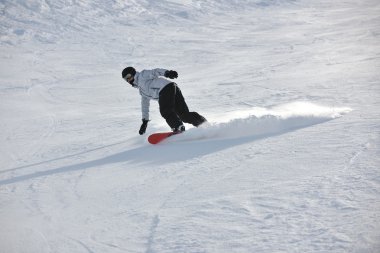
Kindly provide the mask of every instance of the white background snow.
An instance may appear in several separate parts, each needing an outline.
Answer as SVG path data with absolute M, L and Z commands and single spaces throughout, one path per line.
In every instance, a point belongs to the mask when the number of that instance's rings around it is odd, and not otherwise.
M 113 252 L 380 252 L 380 96 L 380 2 L 376 0 L 329 1 L 325 0 L 168 0 L 164 1 L 144 0 L 2 0 L 0 8 L 0 252 L 9 253 L 31 252 Z M 169 130 L 154 101 L 151 105 L 151 117 L 146 136 L 137 135 L 141 123 L 140 96 L 121 77 L 121 70 L 129 64 L 139 69 L 165 68 L 177 70 L 180 76 L 176 81 L 183 92 L 190 108 L 204 115 L 211 123 L 198 129 L 186 124 L 187 131 L 155 146 L 146 142 L 147 134 Z

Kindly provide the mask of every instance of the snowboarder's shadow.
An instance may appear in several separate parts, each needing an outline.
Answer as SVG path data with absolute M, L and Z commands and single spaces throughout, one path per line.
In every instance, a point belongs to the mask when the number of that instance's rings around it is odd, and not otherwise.
M 60 167 L 53 169 L 36 172 L 2 180 L 0 181 L 0 185 L 5 185 L 19 182 L 27 180 L 61 173 L 65 173 L 93 168 L 100 168 L 103 166 L 108 167 L 114 164 L 124 164 L 125 169 L 140 167 L 146 169 L 148 165 L 152 167 L 158 167 L 173 163 L 201 157 L 236 146 L 284 134 L 302 128 L 332 120 L 325 118 L 319 119 L 309 119 L 301 124 L 290 124 L 285 128 L 279 128 L 274 131 L 267 130 L 263 132 L 246 136 L 226 139 L 215 139 L 179 141 L 170 141 L 155 145 L 146 144 L 138 147 L 98 159 L 77 164 Z
M 152 145 L 148 144 L 132 149 L 98 159 L 77 164 L 60 167 L 48 170 L 40 171 L 3 180 L 0 181 L 0 185 L 5 185 L 20 182 L 31 179 L 43 177 L 57 174 L 83 170 L 96 167 L 99 168 L 102 166 L 116 164 L 125 163 L 125 168 L 132 167 L 143 167 L 147 165 L 159 167 L 164 166 L 168 164 L 203 156 L 212 153 L 257 139 L 257 135 L 255 138 L 251 138 L 247 137 L 228 140 L 208 140 L 207 142 L 199 141 L 176 143 L 164 143 L 156 145 Z

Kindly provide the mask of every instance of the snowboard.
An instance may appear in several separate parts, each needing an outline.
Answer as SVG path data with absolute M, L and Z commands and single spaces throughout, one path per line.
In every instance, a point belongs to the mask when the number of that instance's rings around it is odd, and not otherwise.
M 162 132 L 158 133 L 155 133 L 151 134 L 148 138 L 148 142 L 151 144 L 157 144 L 170 137 L 171 136 L 182 133 L 180 132 Z

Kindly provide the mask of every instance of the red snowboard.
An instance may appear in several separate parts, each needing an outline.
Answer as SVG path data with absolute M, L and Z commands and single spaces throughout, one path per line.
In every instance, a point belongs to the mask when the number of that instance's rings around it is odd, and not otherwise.
M 182 132 L 160 132 L 162 133 L 157 133 L 151 134 L 148 138 L 148 142 L 151 144 L 156 144 L 160 142 L 173 135 L 175 135 L 180 133 Z

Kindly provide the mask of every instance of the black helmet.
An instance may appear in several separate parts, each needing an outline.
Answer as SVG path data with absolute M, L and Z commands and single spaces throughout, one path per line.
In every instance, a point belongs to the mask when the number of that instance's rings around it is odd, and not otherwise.
M 136 70 L 132 67 L 129 67 L 125 68 L 122 72 L 122 78 L 125 78 L 129 73 L 131 76 L 135 76 L 136 72 Z

